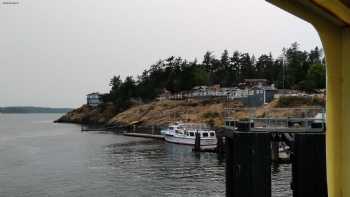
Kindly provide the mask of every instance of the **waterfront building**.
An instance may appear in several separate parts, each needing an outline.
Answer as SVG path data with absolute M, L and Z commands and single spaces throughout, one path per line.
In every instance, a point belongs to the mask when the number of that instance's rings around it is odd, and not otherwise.
M 87 95 L 87 105 L 94 107 L 98 106 L 99 104 L 103 103 L 101 96 L 101 94 L 97 92 L 94 92 Z
M 267 86 L 269 85 L 269 81 L 266 79 L 244 79 L 243 83 L 241 85 L 245 86 L 246 87 L 260 87 Z
M 273 84 L 270 86 L 264 86 L 258 85 L 260 86 L 247 87 L 243 89 L 236 87 L 220 87 L 220 85 L 206 86 L 197 86 L 193 88 L 193 89 L 189 91 L 185 91 L 173 94 L 169 92 L 161 94 L 157 99 L 158 100 L 170 99 L 171 100 L 180 100 L 194 98 L 205 99 L 218 98 L 230 100 L 239 100 L 243 103 L 249 106 L 254 107 L 260 106 L 267 103 L 271 102 L 274 98 L 275 92 L 276 94 L 276 89 Z
M 161 94 L 156 98 L 156 100 L 161 101 L 169 99 L 172 95 L 171 96 L 171 92 L 165 89 L 163 89 Z

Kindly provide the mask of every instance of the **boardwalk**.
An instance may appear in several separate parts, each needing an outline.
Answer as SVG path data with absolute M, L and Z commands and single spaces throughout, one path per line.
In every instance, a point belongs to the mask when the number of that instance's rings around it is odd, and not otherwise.
M 137 137 L 149 138 L 158 139 L 164 139 L 164 136 L 160 135 L 149 134 L 139 133 L 123 133 L 124 136 Z

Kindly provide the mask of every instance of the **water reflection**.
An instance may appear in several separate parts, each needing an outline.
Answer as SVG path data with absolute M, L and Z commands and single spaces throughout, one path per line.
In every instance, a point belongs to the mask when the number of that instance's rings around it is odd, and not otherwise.
M 102 132 L 81 132 L 79 126 L 64 124 L 52 124 L 50 120 L 57 119 L 54 115 L 19 115 L 7 116 L 3 115 L 0 119 L 0 129 L 1 135 L 0 142 L 0 196 L 34 196 L 38 197 L 51 196 L 68 196 L 72 197 L 85 196 L 115 196 L 119 197 L 150 196 L 225 196 L 225 165 L 224 158 L 212 153 L 192 153 L 192 147 L 170 144 L 163 141 L 128 137 Z M 274 196 L 291 196 L 289 188 L 291 172 L 290 165 L 273 166 L 272 183 Z
M 272 166 L 272 185 L 273 197 L 290 197 L 292 196 L 292 192 L 290 188 L 290 184 L 292 180 L 292 176 L 291 171 L 292 171 L 291 166 L 290 164 L 281 164 L 273 163 Z
M 153 196 L 224 196 L 224 165 L 216 160 L 216 154 L 200 154 L 192 152 L 192 147 L 166 143 L 161 141 L 148 140 L 146 141 L 127 143 L 120 143 L 107 146 L 105 150 L 107 150 L 106 155 L 109 159 L 113 158 L 113 169 L 118 169 L 118 176 L 123 179 L 127 179 L 127 182 L 121 182 L 117 183 L 118 187 L 127 191 L 130 182 L 139 186 L 137 188 L 142 188 L 143 192 Z
M 225 184 L 225 171 L 224 167 L 225 163 L 224 157 L 213 153 L 193 153 L 192 147 L 173 144 L 155 140 L 142 140 L 144 141 L 120 143 L 106 146 L 106 154 L 114 161 L 110 164 L 113 165 L 113 169 L 117 169 L 124 174 L 117 174 L 121 178 L 127 179 L 140 187 L 145 192 L 151 195 L 181 196 L 224 196 Z M 290 181 L 290 173 L 291 169 L 289 165 L 274 165 L 272 168 L 272 184 L 273 196 L 291 196 L 291 192 L 289 187 Z M 124 188 L 129 187 L 128 183 L 119 182 L 117 187 Z

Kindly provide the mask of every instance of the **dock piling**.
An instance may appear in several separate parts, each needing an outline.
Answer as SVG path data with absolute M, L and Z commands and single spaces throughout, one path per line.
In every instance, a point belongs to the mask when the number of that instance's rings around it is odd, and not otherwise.
M 226 139 L 226 149 L 227 153 L 226 162 L 226 197 L 271 197 L 271 160 L 270 133 L 264 132 L 255 133 L 251 132 L 231 132 Z
M 194 151 L 196 152 L 200 152 L 201 151 L 200 144 L 200 137 L 201 139 L 200 134 L 199 132 L 196 132 L 195 137 Z
M 272 157 L 272 161 L 275 162 L 279 162 L 279 142 L 274 140 L 272 142 L 271 140 L 271 145 Z
M 326 156 L 325 137 L 325 133 L 306 133 L 302 134 L 295 134 L 295 145 L 293 149 L 294 154 L 292 163 L 292 167 L 293 179 L 292 181 L 293 197 L 307 197 L 312 196 L 323 197 L 327 197 L 327 187 L 326 164 Z
M 218 154 L 222 154 L 226 151 L 223 149 L 225 149 L 223 140 L 223 136 L 219 135 L 221 136 L 217 135 L 216 138 L 217 136 L 217 144 L 216 151 Z
M 196 132 L 196 137 L 194 145 L 194 151 L 196 152 L 200 152 L 201 150 L 201 136 L 199 132 Z

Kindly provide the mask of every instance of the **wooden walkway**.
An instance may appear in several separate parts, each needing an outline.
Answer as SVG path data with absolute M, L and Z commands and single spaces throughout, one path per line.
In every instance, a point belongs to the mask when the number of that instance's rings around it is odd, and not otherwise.
M 124 136 L 137 137 L 149 138 L 158 139 L 164 139 L 164 136 L 160 135 L 149 134 L 139 133 L 123 133 Z

